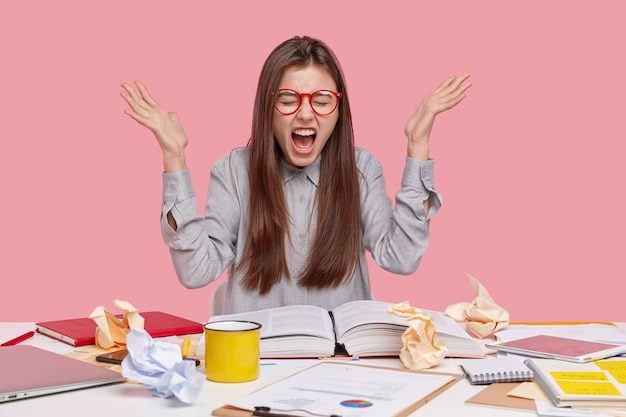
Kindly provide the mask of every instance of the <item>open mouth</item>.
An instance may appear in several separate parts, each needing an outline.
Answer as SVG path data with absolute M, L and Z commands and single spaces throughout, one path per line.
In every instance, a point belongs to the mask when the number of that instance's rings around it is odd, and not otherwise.
M 292 139 L 294 146 L 295 150 L 300 153 L 308 153 L 312 151 L 314 144 L 316 136 L 315 130 L 311 129 L 296 129 L 292 134 Z

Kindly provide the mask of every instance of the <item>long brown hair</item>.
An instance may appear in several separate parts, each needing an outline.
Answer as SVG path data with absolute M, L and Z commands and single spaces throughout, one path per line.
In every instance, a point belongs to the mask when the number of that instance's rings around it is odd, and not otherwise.
M 250 151 L 250 170 L 249 175 L 250 193 L 248 227 L 248 235 L 242 259 L 235 267 L 236 271 L 245 271 L 244 285 L 251 290 L 257 290 L 262 294 L 266 293 L 284 276 L 290 278 L 285 252 L 285 246 L 289 236 L 290 218 L 283 190 L 284 181 L 281 160 L 281 151 L 273 136 L 272 121 L 274 110 L 272 92 L 277 89 L 286 69 L 292 67 L 319 66 L 332 76 L 342 96 L 338 107 L 339 115 L 337 123 L 321 154 L 320 179 L 315 199 L 317 207 L 317 225 L 314 241 L 304 270 L 299 278 L 299 285 L 313 288 L 334 287 L 351 278 L 357 264 L 361 246 L 361 211 L 358 173 L 356 163 L 352 122 L 346 84 L 340 64 L 331 49 L 321 41 L 306 36 L 292 38 L 282 43 L 274 49 L 267 59 L 260 74 L 255 101 L 251 137 L 248 144 Z

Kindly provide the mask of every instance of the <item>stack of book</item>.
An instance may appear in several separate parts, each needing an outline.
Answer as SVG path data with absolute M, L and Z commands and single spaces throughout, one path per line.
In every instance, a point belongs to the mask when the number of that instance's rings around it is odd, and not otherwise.
M 536 380 L 553 404 L 559 407 L 586 408 L 626 408 L 626 361 L 611 359 L 586 363 L 574 363 L 556 360 L 533 358 L 525 361 L 528 367 L 534 372 Z

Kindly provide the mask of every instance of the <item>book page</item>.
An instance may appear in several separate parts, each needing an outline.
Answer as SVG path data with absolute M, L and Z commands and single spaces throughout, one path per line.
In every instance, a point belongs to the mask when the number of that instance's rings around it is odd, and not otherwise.
M 353 327 L 373 323 L 385 323 L 408 327 L 408 322 L 401 318 L 392 315 L 387 312 L 387 308 L 391 303 L 373 300 L 360 300 L 347 303 L 340 306 L 333 310 L 335 321 L 335 327 L 338 338 Z M 472 339 L 472 337 L 457 323 L 442 312 L 424 309 L 421 310 L 431 315 L 434 321 L 438 333 L 454 336 L 465 339 Z
M 335 322 L 335 330 L 337 335 L 337 339 L 341 340 L 345 333 L 355 327 L 375 323 L 386 323 L 403 327 L 408 327 L 407 321 L 396 316 L 391 315 L 387 312 L 387 308 L 391 303 L 373 300 L 357 300 L 342 305 L 333 310 L 333 314 Z
M 328 312 L 320 307 L 307 305 L 290 306 L 280 307 L 252 312 L 213 316 L 209 322 L 228 320 L 244 320 L 256 322 L 261 324 L 261 339 L 283 336 L 308 335 L 322 338 L 334 341 L 335 337 L 332 325 L 332 321 Z
M 431 315 L 435 323 L 436 329 L 439 334 L 444 334 L 461 338 L 466 339 L 472 339 L 471 335 L 466 331 L 455 321 L 451 317 L 447 316 L 444 312 L 439 312 L 437 311 L 422 309 L 427 313 Z
M 387 354 L 399 351 L 402 347 L 402 335 L 409 325 L 405 319 L 390 314 L 386 309 L 392 303 L 374 300 L 360 300 L 343 304 L 333 310 L 337 340 L 344 345 L 350 354 L 367 355 L 376 353 Z M 422 309 L 426 313 L 430 314 L 435 323 L 438 343 L 447 347 L 449 357 L 464 357 L 479 358 L 485 356 L 482 347 L 465 331 L 463 327 L 442 312 Z

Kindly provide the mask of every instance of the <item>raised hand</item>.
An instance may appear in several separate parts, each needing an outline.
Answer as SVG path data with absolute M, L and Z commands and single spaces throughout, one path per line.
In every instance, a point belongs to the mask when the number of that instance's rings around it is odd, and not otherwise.
M 121 95 L 131 108 L 125 111 L 125 113 L 140 124 L 152 131 L 158 142 L 163 154 L 163 159 L 165 172 L 174 172 L 182 170 L 186 168 L 185 156 L 184 151 L 188 143 L 188 138 L 179 120 L 178 116 L 174 113 L 168 112 L 156 102 L 150 94 L 145 86 L 139 81 L 135 81 L 136 90 L 129 83 L 123 83 Z
M 469 78 L 469 74 L 449 77 L 430 94 L 422 99 L 416 110 L 407 123 L 405 127 L 405 133 L 408 139 L 408 156 L 411 157 L 424 160 L 428 159 L 428 146 L 430 134 L 435 118 L 438 114 L 455 106 L 465 98 L 465 92 L 472 84 L 465 81 Z

